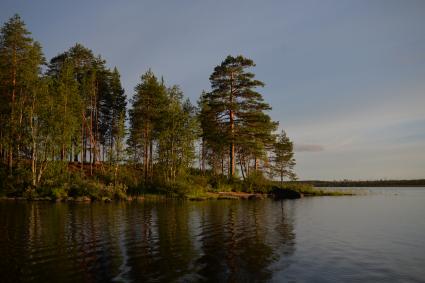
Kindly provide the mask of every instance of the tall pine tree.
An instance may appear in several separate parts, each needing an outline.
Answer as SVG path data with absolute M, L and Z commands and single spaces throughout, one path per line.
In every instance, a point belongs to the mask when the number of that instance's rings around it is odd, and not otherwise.
M 130 124 L 130 131 L 129 142 L 131 153 L 133 156 L 133 162 L 138 163 L 142 159 L 145 183 L 152 180 L 153 174 L 153 150 L 155 141 L 160 133 L 159 129 L 162 122 L 162 115 L 166 105 L 167 99 L 166 87 L 157 78 L 151 70 L 149 70 L 141 76 L 141 82 L 135 88 L 135 93 L 131 102 L 133 107 L 129 110 Z
M 1 153 L 2 157 L 7 159 L 9 170 L 9 174 L 12 174 L 14 161 L 15 157 L 19 158 L 26 146 L 26 137 L 28 134 L 27 128 L 23 126 L 26 121 L 26 109 L 30 104 L 33 89 L 36 84 L 41 72 L 40 66 L 45 62 L 42 54 L 40 45 L 32 39 L 24 23 L 18 15 L 15 15 L 5 23 L 1 29 L 0 42 L 0 77 L 1 107 L 0 133 L 1 141 Z
M 271 131 L 276 128 L 276 123 L 272 122 L 266 111 L 272 109 L 268 104 L 264 102 L 262 95 L 255 90 L 259 87 L 263 87 L 264 83 L 258 80 L 254 79 L 255 75 L 247 70 L 255 66 L 253 61 L 242 56 L 233 57 L 229 55 L 219 66 L 215 67 L 214 71 L 210 77 L 212 91 L 205 94 L 202 99 L 204 106 L 204 116 L 201 121 L 205 118 L 208 121 L 203 123 L 204 128 L 204 132 L 212 132 L 217 136 L 214 138 L 210 138 L 210 143 L 215 144 L 217 139 L 228 146 L 228 176 L 232 178 L 235 174 L 236 155 L 237 149 L 246 149 L 256 158 L 260 156 L 264 150 L 264 145 L 271 140 Z M 208 144 L 208 135 L 206 135 L 207 141 Z
M 292 141 L 287 136 L 285 131 L 282 131 L 280 135 L 277 136 L 274 144 L 272 153 L 273 153 L 271 160 L 272 160 L 271 169 L 271 176 L 278 176 L 282 185 L 284 178 L 287 178 L 291 180 L 296 180 L 296 175 L 293 169 L 296 163 L 294 158 L 293 145 Z

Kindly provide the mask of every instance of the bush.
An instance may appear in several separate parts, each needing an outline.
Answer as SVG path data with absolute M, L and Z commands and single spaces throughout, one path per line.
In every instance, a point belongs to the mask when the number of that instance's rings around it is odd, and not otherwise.
M 288 189 L 296 191 L 303 194 L 305 196 L 338 196 L 349 195 L 353 195 L 353 193 L 349 191 L 336 191 L 324 190 L 316 188 L 313 186 L 309 184 L 301 183 L 287 182 L 278 186 L 277 188 L 282 189 Z
M 68 197 L 69 185 L 67 184 L 65 184 L 61 187 L 53 188 L 51 191 L 51 197 L 54 199 L 63 199 L 67 197 Z
M 31 186 L 31 178 L 30 171 L 25 168 L 18 167 L 14 168 L 13 175 L 11 176 L 9 175 L 7 165 L 2 164 L 0 171 L 0 195 L 5 195 L 9 197 L 13 197 L 22 196 L 25 191 Z
M 311 185 L 309 184 L 305 184 L 288 182 L 280 185 L 279 188 L 284 189 L 289 189 L 294 190 L 301 193 L 305 194 L 312 193 L 319 191 L 321 191 L 316 189 Z
M 269 180 L 265 178 L 262 172 L 253 172 L 244 180 L 243 185 L 243 191 L 251 193 L 255 192 L 262 193 L 266 193 L 270 192 L 271 188 L 271 184 Z
M 126 199 L 127 195 L 126 196 L 127 187 L 122 184 L 118 184 L 114 186 L 112 183 L 107 186 L 97 180 L 82 180 L 78 183 L 73 183 L 70 188 L 69 192 L 69 196 L 74 197 L 87 196 L 94 200 L 101 200 L 105 198 L 114 199 Z
M 33 199 L 37 197 L 38 197 L 38 195 L 36 191 L 36 188 L 32 187 L 33 186 L 28 186 L 24 191 L 22 194 L 22 196 L 28 199 Z
M 67 164 L 67 162 L 61 161 L 51 161 L 47 167 L 46 170 L 43 175 L 42 182 L 39 186 L 46 187 L 55 187 L 60 186 L 65 183 L 69 182 L 72 174 L 68 171 Z
M 211 187 L 214 191 L 232 191 L 232 186 L 229 185 L 229 182 L 226 176 L 222 175 L 211 175 L 209 179 L 209 183 Z
M 127 193 L 126 195 L 127 190 L 127 186 L 124 184 L 116 184 L 115 187 L 112 183 L 102 189 L 101 193 L 102 197 L 106 197 L 112 199 L 118 199 L 118 200 L 127 198 Z
M 194 196 L 198 196 L 204 194 L 208 186 L 207 179 L 201 176 L 182 176 L 175 181 L 167 184 L 163 184 L 156 187 L 157 191 L 162 192 L 168 195 L 173 196 L 183 197 Z

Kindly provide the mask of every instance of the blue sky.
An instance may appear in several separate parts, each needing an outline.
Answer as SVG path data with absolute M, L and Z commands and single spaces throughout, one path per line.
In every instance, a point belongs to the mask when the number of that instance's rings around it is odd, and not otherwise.
M 266 85 L 261 91 L 273 108 L 271 115 L 296 143 L 297 173 L 301 179 L 334 179 L 425 178 L 425 0 L 403 0 L 267 1 L 123 1 L 57 1 L 44 1 L 2 0 L 0 4 L 0 21 L 4 22 L 15 13 L 19 13 L 36 40 L 41 42 L 46 58 L 50 58 L 79 42 L 105 58 L 111 67 L 117 66 L 121 73 L 123 84 L 130 98 L 141 74 L 150 67 L 156 73 L 163 76 L 168 84 L 179 84 L 194 103 L 202 90 L 209 89 L 209 74 L 229 54 L 242 54 L 253 59 L 258 66 L 253 70 Z

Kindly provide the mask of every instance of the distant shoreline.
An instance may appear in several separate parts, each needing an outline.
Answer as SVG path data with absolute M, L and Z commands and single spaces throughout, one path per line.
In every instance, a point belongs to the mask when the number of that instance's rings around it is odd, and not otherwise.
M 425 179 L 415 179 L 411 180 L 381 180 L 359 181 L 352 180 L 334 181 L 330 181 L 308 180 L 296 181 L 293 183 L 308 184 L 312 185 L 316 187 L 425 187 Z

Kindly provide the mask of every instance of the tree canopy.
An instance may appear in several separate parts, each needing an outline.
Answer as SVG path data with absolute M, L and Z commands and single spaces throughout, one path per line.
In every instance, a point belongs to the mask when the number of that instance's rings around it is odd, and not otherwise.
M 211 92 L 203 93 L 200 100 L 200 119 L 203 129 L 203 136 L 206 146 L 212 151 L 216 151 L 225 160 L 224 148 L 228 147 L 228 176 L 233 177 L 236 171 L 236 153 L 239 157 L 240 169 L 243 178 L 247 174 L 250 161 L 254 159 L 254 168 L 258 169 L 259 159 L 265 158 L 265 151 L 267 146 L 273 143 L 273 133 L 279 123 L 272 121 L 267 112 L 271 109 L 257 89 L 264 86 L 263 82 L 255 79 L 255 75 L 248 70 L 256 65 L 252 60 L 239 55 L 235 57 L 229 56 L 219 65 L 215 67 L 210 77 L 211 87 Z M 216 164 L 212 160 L 211 165 Z
M 0 29 L 0 174 L 8 174 L 10 183 L 0 184 L 9 188 L 19 187 L 22 192 L 32 192 L 45 188 L 66 187 L 66 193 L 72 193 L 72 179 L 79 178 L 86 180 L 102 180 L 106 183 L 112 183 L 114 188 L 123 184 L 150 189 L 163 186 L 173 188 L 183 181 L 193 184 L 196 175 L 209 176 L 213 179 L 224 177 L 231 182 L 242 178 L 243 180 L 268 173 L 273 177 L 295 179 L 293 146 L 285 132 L 276 136 L 278 123 L 269 116 L 271 108 L 261 92 L 265 83 L 256 79 L 253 70 L 255 66 L 254 61 L 241 55 L 227 57 L 214 68 L 209 78 L 211 86 L 210 91 L 203 91 L 195 107 L 177 85 L 166 85 L 165 79 L 154 74 L 151 68 L 142 74 L 127 108 L 127 99 L 117 67 L 109 68 L 105 59 L 88 48 L 78 43 L 52 58 L 47 65 L 40 44 L 32 38 L 23 21 L 18 15 L 14 15 Z

